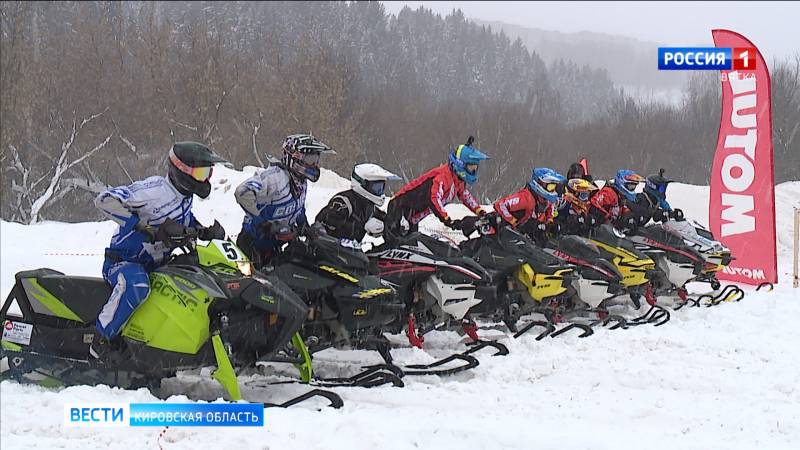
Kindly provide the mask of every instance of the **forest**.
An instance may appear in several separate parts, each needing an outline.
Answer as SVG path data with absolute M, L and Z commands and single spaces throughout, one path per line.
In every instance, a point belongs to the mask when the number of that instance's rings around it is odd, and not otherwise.
M 29 224 L 43 220 L 83 221 L 100 218 L 91 201 L 100 190 L 166 171 L 166 153 L 174 141 L 193 140 L 208 144 L 237 167 L 265 164 L 268 154 L 279 155 L 282 136 L 308 131 L 335 148 L 338 154 L 323 159 L 323 165 L 346 177 L 355 162 L 378 162 L 408 180 L 447 160 L 448 149 L 474 134 L 478 148 L 490 155 L 473 190 L 487 203 L 525 184 L 533 167 L 546 166 L 565 172 L 571 162 L 586 156 L 595 177 L 608 178 L 619 168 L 631 168 L 645 175 L 664 167 L 666 174 L 687 183 L 707 184 L 716 141 L 720 110 L 719 73 L 704 73 L 691 78 L 680 106 L 638 100 L 614 85 L 605 71 L 562 60 L 546 65 L 536 51 L 492 28 L 470 22 L 458 9 L 444 17 L 422 8 L 389 15 L 379 2 L 2 2 L 0 15 L 0 218 Z M 772 103 L 776 182 L 800 179 L 800 56 L 772 63 Z

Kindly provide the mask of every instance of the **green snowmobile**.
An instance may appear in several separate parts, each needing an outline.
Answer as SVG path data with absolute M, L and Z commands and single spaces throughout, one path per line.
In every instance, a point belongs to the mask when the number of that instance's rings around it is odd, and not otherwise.
M 229 400 L 242 400 L 235 369 L 253 366 L 256 361 L 276 359 L 293 344 L 295 348 L 290 352 L 306 357 L 296 362 L 304 379 L 310 378 L 310 358 L 298 331 L 307 317 L 308 308 L 300 298 L 276 277 L 255 271 L 244 253 L 230 241 L 214 240 L 202 245 L 196 242 L 196 230 L 189 229 L 185 238 L 175 246 L 183 249 L 182 254 L 173 255 L 168 263 L 150 274 L 150 295 L 133 314 L 121 332 L 121 344 L 98 362 L 89 356 L 88 350 L 95 334 L 95 320 L 110 294 L 110 288 L 102 278 L 74 277 L 46 268 L 16 273 L 14 287 L 0 310 L 3 327 L 1 358 L 7 358 L 8 376 L 22 382 L 35 380 L 46 385 L 106 384 L 126 388 L 147 387 L 157 392 L 162 379 L 174 376 L 177 371 L 216 365 L 212 377 L 222 385 Z M 315 396 L 325 397 L 335 407 L 341 406 L 343 400 L 332 392 L 316 389 L 280 405 L 268 404 L 264 406 L 288 406 Z M 22 315 L 8 311 L 15 301 Z

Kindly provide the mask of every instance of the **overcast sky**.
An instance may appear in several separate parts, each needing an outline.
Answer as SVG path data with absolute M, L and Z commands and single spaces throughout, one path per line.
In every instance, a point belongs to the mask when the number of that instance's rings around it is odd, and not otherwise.
M 800 2 L 616 2 L 530 2 L 402 1 L 398 2 L 384 2 L 387 12 L 395 14 L 405 5 L 415 9 L 422 5 L 444 15 L 456 8 L 461 9 L 467 17 L 565 32 L 593 31 L 627 36 L 671 46 L 692 45 L 713 46 L 710 29 L 725 28 L 741 33 L 757 46 L 769 62 L 773 57 L 784 58 L 800 52 Z

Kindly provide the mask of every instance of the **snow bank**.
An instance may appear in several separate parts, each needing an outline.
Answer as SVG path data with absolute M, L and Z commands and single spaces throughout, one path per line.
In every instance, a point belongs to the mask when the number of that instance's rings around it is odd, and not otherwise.
M 84 386 L 53 390 L 7 382 L 0 383 L 0 440 L 3 449 L 98 448 L 265 448 L 403 449 L 408 448 L 671 449 L 710 449 L 795 448 L 800 439 L 800 349 L 793 340 L 796 317 L 800 317 L 800 300 L 785 280 L 771 293 L 755 293 L 748 287 L 744 301 L 712 308 L 686 308 L 672 314 L 672 321 L 662 327 L 635 327 L 625 331 L 598 330 L 595 336 L 583 340 L 572 336 L 536 341 L 531 336 L 516 340 L 501 337 L 512 353 L 507 357 L 480 356 L 480 367 L 457 376 L 406 378 L 406 388 L 336 388 L 345 401 L 343 410 L 316 410 L 313 405 L 267 411 L 264 429 L 170 428 L 160 438 L 161 428 L 81 429 L 62 426 L 62 405 L 71 402 L 140 402 L 157 401 L 148 391 Z M 5 299 L 17 271 L 47 266 L 70 274 L 99 276 L 103 249 L 115 228 L 112 222 L 69 224 L 49 222 L 31 226 L 0 222 L 0 290 Z M 218 218 L 230 235 L 238 232 L 243 214 L 232 198 L 235 187 L 254 170 L 246 167 L 244 171 L 216 170 L 212 196 L 196 204 L 197 217 L 206 224 Z M 800 181 L 779 185 L 776 194 L 782 275 L 787 272 L 792 207 L 800 198 Z M 378 363 L 378 356 L 370 352 L 327 350 L 314 359 L 319 373 L 326 376 L 342 375 L 362 363 Z M 700 223 L 707 222 L 708 187 L 676 184 L 670 188 L 671 201 Z M 459 346 L 456 333 L 435 333 L 426 337 L 426 350 L 399 349 L 393 353 L 402 364 L 427 361 Z M 325 170 L 320 181 L 310 188 L 308 216 L 312 219 L 333 193 L 348 187 L 349 182 Z M 214 383 L 200 380 L 197 374 L 185 374 L 166 383 L 175 392 L 191 392 L 193 398 L 217 399 L 221 393 Z M 247 386 L 243 395 L 251 400 L 278 401 L 301 392 L 301 386 L 281 385 L 263 389 Z M 275 378 L 252 372 L 241 377 L 248 383 Z M 466 214 L 463 208 L 450 205 L 449 210 L 456 218 Z M 167 401 L 188 402 L 185 396 L 175 395 Z M 436 228 L 435 218 L 423 225 Z

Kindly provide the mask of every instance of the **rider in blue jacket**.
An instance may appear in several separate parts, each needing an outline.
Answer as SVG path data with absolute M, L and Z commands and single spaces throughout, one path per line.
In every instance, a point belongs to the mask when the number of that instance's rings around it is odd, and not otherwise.
M 235 192 L 237 202 L 245 212 L 242 228 L 236 243 L 259 269 L 269 262 L 274 254 L 284 242 L 291 240 L 297 231 L 308 224 L 305 212 L 305 202 L 308 186 L 307 181 L 316 182 L 320 176 L 319 162 L 322 153 L 336 153 L 330 147 L 310 135 L 304 134 L 295 134 L 287 137 L 282 145 L 283 157 L 281 162 L 276 162 L 261 170 L 238 186 Z
M 153 176 L 130 185 L 112 188 L 100 194 L 95 200 L 95 205 L 109 218 L 119 225 L 106 250 L 102 275 L 112 288 L 112 292 L 96 321 L 97 333 L 90 347 L 90 357 L 100 358 L 111 350 L 118 348 L 119 341 L 115 339 L 130 316 L 149 294 L 149 273 L 165 263 L 173 248 L 185 239 L 187 227 L 198 228 L 198 238 L 206 240 L 224 238 L 225 232 L 216 221 L 212 227 L 201 228 L 191 211 L 194 194 L 204 199 L 210 194 L 211 188 L 209 181 L 213 164 L 226 161 L 201 144 L 193 142 L 178 142 L 169 151 L 168 176 Z

